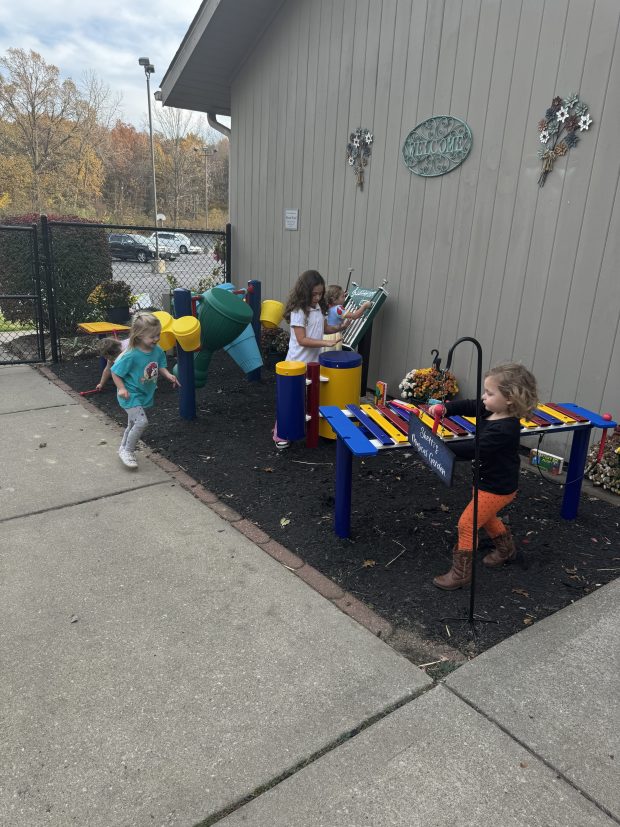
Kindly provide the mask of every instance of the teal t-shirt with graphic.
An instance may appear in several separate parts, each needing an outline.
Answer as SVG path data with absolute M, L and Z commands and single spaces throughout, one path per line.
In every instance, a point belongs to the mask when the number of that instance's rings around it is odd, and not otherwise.
M 130 349 L 121 354 L 111 367 L 111 371 L 122 379 L 129 394 L 129 399 L 118 397 L 119 404 L 125 409 L 138 406 L 145 408 L 152 407 L 160 368 L 167 368 L 167 362 L 165 353 L 159 345 L 155 345 L 151 352 L 146 353 L 138 349 Z

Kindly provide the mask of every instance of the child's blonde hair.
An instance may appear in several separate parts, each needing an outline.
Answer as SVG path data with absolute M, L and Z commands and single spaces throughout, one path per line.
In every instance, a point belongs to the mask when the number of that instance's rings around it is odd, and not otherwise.
M 532 373 L 522 365 L 517 363 L 503 363 L 492 368 L 485 374 L 485 378 L 493 376 L 496 381 L 498 389 L 508 402 L 509 412 L 514 416 L 519 418 L 528 416 L 538 403 L 538 395 L 536 379 Z
M 344 293 L 344 289 L 339 285 L 329 285 L 326 290 L 326 299 L 328 306 L 332 306 L 338 303 L 339 296 Z
M 128 350 L 135 348 L 137 343 L 146 335 L 150 334 L 156 334 L 161 332 L 161 323 L 152 313 L 144 312 L 140 312 L 133 317 L 129 339 Z
M 122 351 L 121 341 L 119 339 L 111 337 L 106 337 L 98 341 L 98 351 L 101 357 L 105 358 L 110 361 L 114 361 Z

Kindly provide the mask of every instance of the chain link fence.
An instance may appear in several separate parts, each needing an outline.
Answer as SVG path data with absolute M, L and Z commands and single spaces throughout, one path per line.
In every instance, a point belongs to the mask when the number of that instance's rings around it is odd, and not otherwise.
M 49 356 L 55 361 L 84 346 L 76 339 L 81 334 L 79 323 L 96 321 L 129 322 L 133 311 L 141 310 L 171 310 L 173 289 L 183 287 L 200 293 L 227 280 L 229 265 L 225 232 L 186 230 L 92 223 L 85 221 L 52 221 L 41 215 L 40 226 L 11 224 L 0 226 L 0 364 L 46 361 Z
M 50 355 L 48 299 L 44 281 L 41 276 L 39 265 L 38 233 L 35 226 L 0 226 L 0 365 L 45 361 L 46 355 Z
M 68 327 L 75 331 L 79 322 L 106 320 L 110 310 L 117 307 L 135 311 L 141 309 L 170 310 L 172 291 L 179 286 L 201 293 L 226 280 L 226 236 L 225 232 L 169 229 L 121 225 L 60 222 L 49 221 L 49 243 L 57 307 L 72 307 L 71 318 L 60 325 L 63 334 L 68 335 Z M 78 273 L 72 265 L 70 273 L 66 269 L 67 251 L 71 247 L 71 261 L 80 260 L 84 264 Z M 76 233 L 79 238 L 79 249 L 74 248 Z M 101 283 L 106 283 L 105 290 L 95 290 Z M 117 313 L 113 321 L 120 322 Z

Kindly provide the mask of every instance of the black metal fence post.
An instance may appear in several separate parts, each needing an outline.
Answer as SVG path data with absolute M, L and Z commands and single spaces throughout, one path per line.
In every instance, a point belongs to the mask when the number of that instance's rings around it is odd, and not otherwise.
M 225 250 L 225 282 L 232 282 L 231 256 L 231 247 L 232 225 L 227 222 L 225 231 L 226 235 Z
M 60 361 L 56 320 L 56 313 L 53 268 L 53 263 L 49 225 L 47 215 L 42 214 L 40 217 L 42 234 L 43 256 L 43 264 L 45 275 L 45 279 L 47 298 L 47 304 L 49 320 L 50 342 L 52 361 L 57 364 Z
M 32 227 L 33 259 L 36 317 L 36 327 L 37 347 L 41 361 L 45 361 L 44 313 L 43 312 L 42 289 L 39 254 L 38 229 L 37 224 L 33 222 Z

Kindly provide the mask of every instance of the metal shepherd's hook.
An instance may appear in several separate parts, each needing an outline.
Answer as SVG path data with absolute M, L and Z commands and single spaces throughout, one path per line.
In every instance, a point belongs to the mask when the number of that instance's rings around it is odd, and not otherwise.
M 476 428 L 474 438 L 474 445 L 473 520 L 472 575 L 470 587 L 470 597 L 468 622 L 473 625 L 474 621 L 476 562 L 478 543 L 478 498 L 480 475 L 480 463 L 479 442 L 481 415 L 482 371 L 482 351 L 480 343 L 474 338 L 466 336 L 456 341 L 449 350 L 446 365 L 446 372 L 451 368 L 453 353 L 456 347 L 463 342 L 471 342 L 477 350 L 476 399 Z

